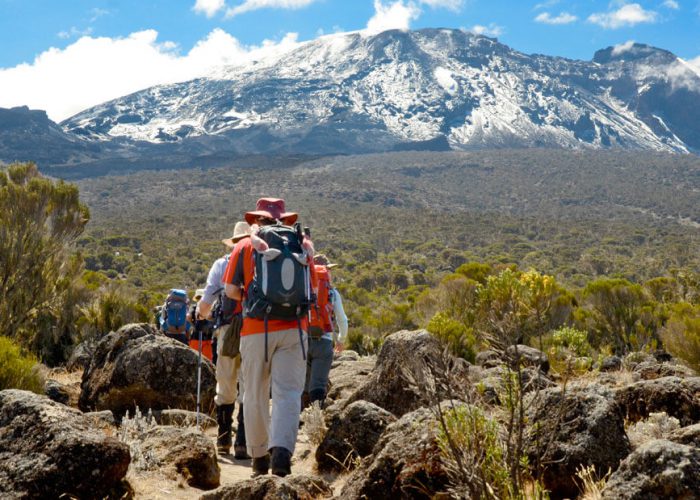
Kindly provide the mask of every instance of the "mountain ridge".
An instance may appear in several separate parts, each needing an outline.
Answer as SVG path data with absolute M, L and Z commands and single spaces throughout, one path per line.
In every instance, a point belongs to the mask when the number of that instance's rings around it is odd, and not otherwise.
M 494 39 L 458 30 L 432 28 L 414 31 L 393 30 L 374 35 L 358 32 L 330 35 L 299 44 L 288 52 L 244 64 L 219 68 L 209 77 L 173 84 L 156 86 L 92 107 L 60 123 L 64 131 L 84 145 L 112 145 L 112 153 L 127 158 L 180 155 L 188 157 L 305 154 L 351 154 L 413 149 L 458 150 L 524 147 L 649 150 L 682 153 L 700 152 L 700 74 L 682 60 L 666 50 L 636 43 L 600 49 L 590 62 L 516 51 Z

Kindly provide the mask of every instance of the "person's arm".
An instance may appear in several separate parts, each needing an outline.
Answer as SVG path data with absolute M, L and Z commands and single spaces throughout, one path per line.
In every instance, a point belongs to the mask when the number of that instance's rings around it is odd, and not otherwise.
M 243 296 L 242 290 L 244 282 L 243 269 L 244 250 L 245 246 L 237 244 L 232 251 L 231 255 L 222 280 L 226 296 L 233 300 L 240 301 L 242 300 Z
M 348 329 L 348 319 L 343 307 L 342 298 L 338 290 L 334 288 L 333 291 L 334 296 L 333 304 L 335 319 L 339 329 L 338 342 L 343 343 L 347 337 Z
M 216 299 L 218 294 L 222 288 L 222 279 L 226 268 L 227 262 L 227 258 L 220 258 L 222 259 L 217 259 L 210 269 L 203 295 L 198 304 L 197 311 L 197 315 L 198 319 L 210 319 L 211 315 L 212 307 Z

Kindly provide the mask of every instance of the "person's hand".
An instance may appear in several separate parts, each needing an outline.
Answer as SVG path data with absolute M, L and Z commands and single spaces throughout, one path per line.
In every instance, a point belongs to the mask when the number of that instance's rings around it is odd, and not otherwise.
M 344 344 L 340 342 L 336 342 L 334 347 L 334 351 L 337 353 L 338 353 L 342 352 L 345 348 Z

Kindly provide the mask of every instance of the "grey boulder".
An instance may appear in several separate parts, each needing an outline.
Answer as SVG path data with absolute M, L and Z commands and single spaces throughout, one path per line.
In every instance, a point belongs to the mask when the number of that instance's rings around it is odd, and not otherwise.
M 84 411 L 111 410 L 119 420 L 128 409 L 132 415 L 137 407 L 145 412 L 149 409 L 158 410 L 173 408 L 191 410 L 196 410 L 197 377 L 198 357 L 196 351 L 181 343 L 167 337 L 148 324 L 131 324 L 107 335 L 100 340 L 88 368 L 83 373 L 79 406 Z M 201 407 L 205 409 L 212 407 L 215 393 L 215 383 L 214 366 L 205 358 L 202 363 Z
M 333 493 L 331 488 L 325 480 L 316 476 L 292 474 L 283 478 L 267 475 L 259 476 L 255 478 L 238 482 L 232 485 L 226 485 L 214 491 L 206 493 L 200 497 L 200 500 L 306 500 L 321 498 L 331 498 Z
M 537 467 L 538 463 L 544 466 L 543 483 L 554 497 L 575 497 L 579 490 L 575 481 L 577 469 L 583 465 L 593 465 L 600 471 L 615 470 L 621 460 L 625 458 L 631 450 L 629 441 L 625 432 L 623 413 L 615 401 L 613 393 L 610 389 L 594 384 L 569 387 L 566 392 L 558 387 L 546 389 L 540 393 L 531 395 L 527 415 L 528 420 L 531 424 L 525 438 L 526 451 L 532 466 Z
M 655 379 L 635 382 L 617 390 L 615 396 L 616 400 L 623 410 L 629 420 L 635 422 L 648 417 L 651 412 L 664 412 L 673 417 L 677 418 L 683 426 L 691 425 L 700 421 L 700 377 L 681 378 L 677 377 L 663 377 Z
M 639 447 L 625 459 L 609 479 L 602 493 L 603 499 L 648 500 L 686 500 L 697 499 L 700 494 L 700 448 L 680 444 L 665 440 L 653 440 Z
M 125 478 L 130 462 L 129 448 L 124 444 L 94 428 L 91 419 L 85 416 L 81 412 L 31 392 L 16 390 L 0 390 L 0 498 L 58 498 L 64 495 L 81 498 L 119 497 L 131 490 Z
M 349 467 L 356 458 L 369 455 L 382 434 L 388 425 L 396 420 L 392 414 L 372 403 L 364 401 L 356 401 L 345 408 L 341 414 L 333 417 L 323 440 L 316 450 L 316 458 L 318 469 L 322 471 L 341 471 Z

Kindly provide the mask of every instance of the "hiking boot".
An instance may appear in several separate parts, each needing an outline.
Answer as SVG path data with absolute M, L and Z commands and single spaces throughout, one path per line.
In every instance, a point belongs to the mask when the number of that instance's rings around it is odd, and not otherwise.
M 310 391 L 309 395 L 310 403 L 308 404 L 312 404 L 318 401 L 321 409 L 323 409 L 325 405 L 326 391 L 323 389 L 315 389 Z
M 246 445 L 234 445 L 234 458 L 238 460 L 246 460 L 251 458 L 248 454 Z
M 270 466 L 270 458 L 269 454 L 262 457 L 253 458 L 252 464 L 253 472 L 252 477 L 269 474 L 268 473 Z
M 234 405 L 232 404 L 225 405 L 217 406 L 217 421 L 218 425 L 217 444 L 217 452 L 220 454 L 229 454 L 232 444 L 231 428 Z
M 270 449 L 271 455 L 272 474 L 280 477 L 284 477 L 289 474 L 291 474 L 291 461 L 292 453 L 284 447 L 274 447 Z

